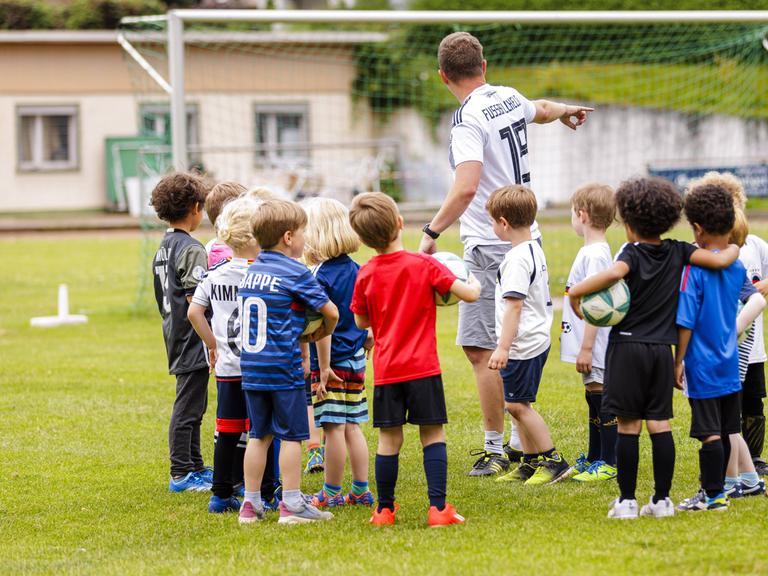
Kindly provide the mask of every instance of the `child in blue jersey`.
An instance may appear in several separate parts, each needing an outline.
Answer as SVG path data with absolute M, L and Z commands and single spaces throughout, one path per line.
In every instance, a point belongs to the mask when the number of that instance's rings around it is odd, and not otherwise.
M 678 302 L 677 321 L 679 336 L 675 359 L 676 387 L 684 389 L 683 373 L 692 415 L 690 435 L 702 442 L 699 454 L 701 490 L 697 495 L 684 501 L 677 508 L 681 510 L 725 510 L 729 504 L 724 492 L 725 472 L 730 453 L 730 435 L 740 432 L 740 384 L 736 326 L 737 304 L 745 279 L 745 267 L 737 260 L 724 270 L 712 271 L 689 265 L 684 269 Z M 686 216 L 693 229 L 696 243 L 701 247 L 715 252 L 728 248 L 729 236 L 734 224 L 734 205 L 727 191 L 714 185 L 697 187 L 686 195 L 684 208 Z
M 318 507 L 336 507 L 347 503 L 371 506 L 374 501 L 368 486 L 368 445 L 359 425 L 368 421 L 368 407 L 365 388 L 366 342 L 369 332 L 356 326 L 350 305 L 359 267 L 347 254 L 358 251 L 361 242 L 349 223 L 348 209 L 336 199 L 314 198 L 305 205 L 308 219 L 304 256 L 315 277 L 339 310 L 339 321 L 333 334 L 311 345 L 311 369 L 314 424 L 323 428 L 325 435 L 325 474 L 323 488 L 313 497 L 313 504 Z M 346 496 L 341 490 L 347 451 L 349 455 L 352 478 L 351 490 Z
M 263 251 L 248 270 L 239 287 L 238 299 L 242 322 L 241 334 L 242 338 L 241 365 L 247 412 L 250 421 L 249 438 L 244 460 L 245 494 L 239 517 L 240 523 L 251 523 L 265 518 L 260 490 L 268 449 L 274 436 L 282 441 L 279 457 L 283 489 L 279 523 L 302 523 L 330 519 L 332 514 L 320 511 L 305 501 L 300 490 L 302 449 L 301 442 L 309 438 L 302 360 L 299 342 L 304 328 L 306 307 L 317 310 L 323 317 L 323 324 L 310 338 L 315 340 L 331 334 L 338 320 L 338 311 L 306 266 L 294 259 L 303 254 L 306 213 L 297 203 L 279 200 L 267 200 L 259 206 L 252 219 L 253 234 Z

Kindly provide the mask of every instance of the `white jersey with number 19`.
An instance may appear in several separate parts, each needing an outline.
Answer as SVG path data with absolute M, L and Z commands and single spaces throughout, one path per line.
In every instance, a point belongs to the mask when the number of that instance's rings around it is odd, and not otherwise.
M 484 84 L 473 91 L 454 114 L 449 147 L 449 161 L 453 171 L 463 162 L 478 161 L 483 164 L 480 181 L 474 198 L 460 219 L 460 235 L 466 249 L 476 245 L 505 244 L 493 234 L 491 219 L 484 207 L 491 193 L 501 187 L 514 184 L 531 185 L 528 150 L 527 124 L 532 122 L 536 112 L 535 105 L 513 88 Z M 541 237 L 535 221 L 531 230 L 533 240 Z

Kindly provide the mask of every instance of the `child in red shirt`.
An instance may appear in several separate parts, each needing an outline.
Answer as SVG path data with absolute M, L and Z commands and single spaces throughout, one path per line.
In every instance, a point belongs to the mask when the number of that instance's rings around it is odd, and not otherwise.
M 378 503 L 370 522 L 375 525 L 394 524 L 396 509 L 394 494 L 398 473 L 398 459 L 403 440 L 403 426 L 406 422 L 419 426 L 430 505 L 427 522 L 432 526 L 464 523 L 464 518 L 446 501 L 447 455 L 443 425 L 448 422 L 435 333 L 436 314 L 434 292 L 451 292 L 461 299 L 470 302 L 480 298 L 480 283 L 472 276 L 466 284 L 431 256 L 404 251 L 401 239 L 403 220 L 394 201 L 383 193 L 366 193 L 355 197 L 350 210 L 350 224 L 364 243 L 379 253 L 359 270 L 350 307 L 358 328 L 372 328 L 374 340 L 374 372 L 373 425 L 381 430 L 375 463 Z

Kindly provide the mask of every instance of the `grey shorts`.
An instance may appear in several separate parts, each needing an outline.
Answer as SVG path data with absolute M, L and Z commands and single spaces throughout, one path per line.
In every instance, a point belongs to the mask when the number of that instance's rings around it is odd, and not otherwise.
M 470 270 L 481 283 L 481 296 L 477 301 L 470 303 L 459 301 L 459 317 L 456 344 L 460 346 L 468 346 L 481 348 L 489 350 L 495 350 L 497 342 L 495 327 L 495 291 L 498 269 L 505 256 L 510 249 L 510 245 L 481 245 L 466 249 L 464 253 L 464 259 Z
M 583 385 L 586 385 L 592 383 L 600 384 L 604 384 L 605 379 L 604 374 L 604 370 L 605 369 L 593 366 L 591 372 L 588 374 L 582 374 Z

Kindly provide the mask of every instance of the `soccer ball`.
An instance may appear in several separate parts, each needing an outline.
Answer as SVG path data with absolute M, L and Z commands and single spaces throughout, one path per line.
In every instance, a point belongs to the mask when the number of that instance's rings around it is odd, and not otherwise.
M 306 308 L 305 313 L 305 320 L 304 329 L 302 333 L 303 336 L 311 335 L 320 328 L 323 322 L 323 316 L 315 310 L 310 308 Z
M 589 324 L 600 327 L 613 326 L 622 321 L 628 312 L 630 304 L 630 292 L 625 280 L 621 280 L 607 288 L 582 297 L 580 308 L 583 317 Z
M 453 253 L 447 252 L 438 252 L 432 255 L 432 256 L 445 266 L 460 280 L 466 282 L 470 276 L 470 271 L 463 259 Z M 435 301 L 437 306 L 448 306 L 458 304 L 459 298 L 449 291 L 443 295 L 435 291 Z

